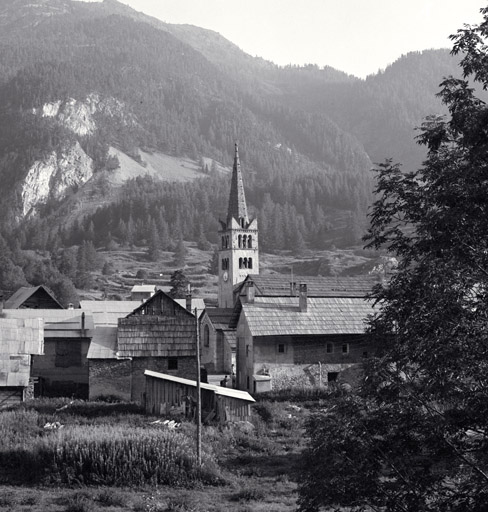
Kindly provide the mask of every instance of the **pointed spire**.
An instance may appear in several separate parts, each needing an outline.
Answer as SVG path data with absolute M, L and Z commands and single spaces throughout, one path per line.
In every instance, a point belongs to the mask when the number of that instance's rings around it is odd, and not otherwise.
M 235 155 L 231 181 L 231 185 L 228 209 L 227 223 L 228 225 L 233 217 L 240 224 L 246 227 L 249 223 L 244 189 L 240 163 L 238 149 L 238 145 L 236 142 L 235 147 Z

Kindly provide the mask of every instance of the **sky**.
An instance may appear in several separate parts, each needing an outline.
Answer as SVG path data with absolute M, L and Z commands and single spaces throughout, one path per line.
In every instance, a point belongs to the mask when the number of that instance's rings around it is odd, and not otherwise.
M 478 0 L 119 0 L 137 10 L 158 18 L 169 23 L 190 24 L 216 31 L 251 55 L 262 57 L 279 65 L 315 63 L 321 67 L 327 65 L 362 78 L 383 69 L 408 52 L 436 48 L 449 48 L 453 46 L 447 37 L 466 24 L 481 22 L 480 8 L 488 5 L 488 1 Z

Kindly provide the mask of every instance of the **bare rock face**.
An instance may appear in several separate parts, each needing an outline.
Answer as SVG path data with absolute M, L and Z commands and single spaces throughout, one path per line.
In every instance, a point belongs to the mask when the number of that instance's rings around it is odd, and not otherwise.
M 39 206 L 46 204 L 50 200 L 61 200 L 69 190 L 74 190 L 88 181 L 93 176 L 93 161 L 83 150 L 77 141 L 70 148 L 59 153 L 53 151 L 47 158 L 35 162 L 29 170 L 21 188 L 21 197 L 22 203 L 21 208 L 23 217 L 35 214 Z

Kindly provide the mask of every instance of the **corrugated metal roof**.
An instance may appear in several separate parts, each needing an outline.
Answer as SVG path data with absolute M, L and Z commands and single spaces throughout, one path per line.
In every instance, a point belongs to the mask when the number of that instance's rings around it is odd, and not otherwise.
M 14 309 L 10 310 L 3 310 L 3 317 L 10 319 L 33 319 L 40 318 L 44 320 L 44 330 L 74 330 L 79 331 L 81 328 L 81 319 L 84 312 L 80 309 L 57 310 L 55 309 Z M 89 330 L 94 328 L 93 317 L 85 312 L 85 329 Z
M 42 319 L 12 319 L 0 318 L 0 386 L 25 387 L 29 384 L 31 355 L 41 355 L 44 353 L 43 332 L 43 323 Z
M 244 391 L 209 384 L 201 383 L 201 388 L 213 391 L 217 394 L 247 401 L 254 402 L 255 401 L 250 394 Z M 145 370 L 144 374 L 155 378 L 179 383 L 183 385 L 195 387 L 197 385 L 196 381 L 161 373 L 148 370 Z
M 371 302 L 360 298 L 307 298 L 307 311 L 300 312 L 298 298 L 294 297 L 256 297 L 254 303 L 242 303 L 242 315 L 244 315 L 253 336 L 293 335 L 362 334 L 365 330 L 365 321 L 367 316 L 373 313 L 373 306 Z
M 117 326 L 101 326 L 99 327 L 95 328 L 88 352 L 87 357 L 89 359 L 117 359 Z
M 374 276 L 338 277 L 307 276 L 293 276 L 293 280 L 296 285 L 296 290 L 295 295 L 298 296 L 298 288 L 301 283 L 307 284 L 307 292 L 309 297 L 365 297 L 378 282 L 378 277 Z M 241 294 L 245 294 L 245 282 L 250 281 L 254 282 L 256 296 L 264 296 L 273 297 L 280 296 L 287 297 L 292 296 L 291 287 L 291 276 L 283 275 L 262 275 L 249 275 L 244 282 L 239 285 L 238 290 Z
M 94 324 L 96 326 L 116 326 L 119 318 L 123 318 L 141 305 L 141 301 L 104 301 L 82 300 L 80 303 L 81 309 L 89 313 L 93 316 Z

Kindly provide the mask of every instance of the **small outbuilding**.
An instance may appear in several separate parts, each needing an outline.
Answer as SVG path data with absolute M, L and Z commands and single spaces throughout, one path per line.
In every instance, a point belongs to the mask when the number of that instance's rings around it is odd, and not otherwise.
M 173 412 L 180 413 L 191 418 L 195 417 L 197 393 L 197 381 L 147 370 L 144 374 L 146 379 L 145 404 L 146 412 L 152 414 L 169 414 Z M 211 421 L 225 424 L 229 421 L 248 421 L 251 413 L 250 406 L 255 401 L 250 394 L 244 391 L 208 384 L 201 383 L 202 417 L 204 421 Z

